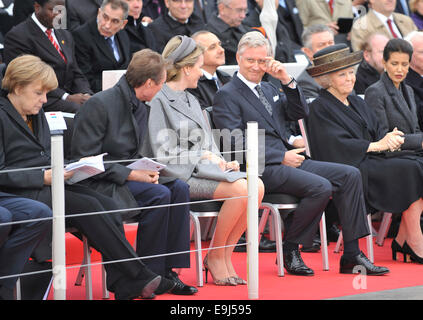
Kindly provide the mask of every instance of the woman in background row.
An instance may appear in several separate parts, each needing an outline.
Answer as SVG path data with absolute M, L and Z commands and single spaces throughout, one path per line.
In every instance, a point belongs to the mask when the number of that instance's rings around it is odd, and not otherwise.
M 163 57 L 169 60 L 171 64 L 167 73 L 167 81 L 159 92 L 150 103 L 151 107 L 149 118 L 149 145 L 146 153 L 167 164 L 161 176 L 173 176 L 187 182 L 190 187 L 190 199 L 214 199 L 245 196 L 244 198 L 225 200 L 220 210 L 211 247 L 230 246 L 226 248 L 210 249 L 204 260 L 207 282 L 207 272 L 210 271 L 215 285 L 228 285 L 247 284 L 237 274 L 231 260 L 232 253 L 235 245 L 246 229 L 247 186 L 245 173 L 239 172 L 239 165 L 237 161 L 226 162 L 221 155 L 218 148 L 214 142 L 210 128 L 203 114 L 198 100 L 185 89 L 196 88 L 198 81 L 202 74 L 203 54 L 202 48 L 197 45 L 194 40 L 186 36 L 174 36 L 167 44 L 163 52 Z M 259 201 L 261 202 L 264 192 L 263 184 L 259 184 Z M 185 138 L 183 132 L 187 133 Z

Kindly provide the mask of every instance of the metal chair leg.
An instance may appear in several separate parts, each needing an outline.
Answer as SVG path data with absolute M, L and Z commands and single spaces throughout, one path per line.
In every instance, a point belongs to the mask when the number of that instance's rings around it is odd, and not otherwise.
M 367 252 L 369 260 L 373 263 L 374 263 L 373 237 L 372 232 L 370 232 L 369 236 L 366 237 L 367 243 Z M 369 227 L 370 230 L 372 230 L 372 223 L 371 216 L 369 213 L 367 216 Z
M 392 213 L 384 212 L 383 217 L 377 236 L 376 242 L 379 246 L 383 246 L 384 242 L 385 239 L 389 230 L 392 220 Z
M 87 238 L 83 235 L 83 241 L 84 253 L 86 264 L 84 268 L 85 277 L 86 297 L 87 300 L 93 300 L 92 278 L 91 267 L 91 251 L 88 242 Z
M 323 266 L 323 270 L 328 272 L 329 268 L 328 253 L 327 240 L 326 227 L 325 214 L 324 211 L 321 219 L 320 222 L 320 230 L 321 246 L 322 254 Z
M 201 287 L 203 286 L 203 282 L 202 261 L 202 257 L 201 236 L 201 232 L 200 223 L 198 218 L 195 214 L 191 213 L 190 215 L 194 228 L 194 239 L 196 252 L 195 254 L 196 266 L 197 286 Z
M 334 253 L 338 253 L 342 250 L 341 249 L 343 242 L 343 237 L 342 230 L 339 234 L 339 235 L 334 251 Z

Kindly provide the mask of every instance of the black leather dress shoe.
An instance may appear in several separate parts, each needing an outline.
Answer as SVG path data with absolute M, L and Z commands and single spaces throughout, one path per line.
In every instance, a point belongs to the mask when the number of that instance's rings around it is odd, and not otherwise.
M 169 291 L 171 293 L 177 295 L 192 295 L 198 292 L 197 288 L 193 286 L 189 286 L 183 283 L 178 276 L 176 272 L 172 271 L 170 271 L 166 273 L 165 277 L 170 280 L 174 282 L 175 284 L 174 288 Z
M 320 251 L 321 243 L 319 235 L 316 234 L 316 235 L 313 240 L 311 245 L 303 245 L 301 249 L 301 252 L 313 253 L 318 252 Z
M 270 240 L 263 236 L 262 235 L 259 245 L 259 252 L 266 253 L 272 252 L 276 252 L 276 242 Z M 245 236 L 241 236 L 240 240 L 238 242 L 239 246 L 234 247 L 234 252 L 246 252 L 247 248 L 247 247 L 245 243 L 247 242 Z
M 365 256 L 363 252 L 360 252 L 356 257 L 348 258 L 342 255 L 340 262 L 340 273 L 347 274 L 352 274 L 363 273 L 363 275 L 382 275 L 390 272 L 388 268 L 376 266 Z
M 327 228 L 327 241 L 330 242 L 337 242 L 339 237 L 340 231 L 340 229 L 336 226 L 338 225 L 333 224 Z
M 166 293 L 173 289 L 176 285 L 176 283 L 172 280 L 165 278 L 167 277 L 162 277 L 160 284 L 157 288 L 154 293 L 158 295 Z
M 314 271 L 306 266 L 302 258 L 298 248 L 297 249 L 291 250 L 289 251 L 284 249 L 283 257 L 284 259 L 284 266 L 287 272 L 294 275 L 308 276 L 312 276 L 314 275 Z

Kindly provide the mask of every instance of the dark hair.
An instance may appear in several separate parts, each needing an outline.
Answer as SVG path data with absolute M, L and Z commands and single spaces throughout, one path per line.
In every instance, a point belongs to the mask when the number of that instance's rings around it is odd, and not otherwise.
M 409 61 L 411 61 L 412 56 L 413 52 L 413 48 L 411 44 L 407 41 L 402 39 L 396 38 L 397 39 L 393 39 L 389 40 L 384 49 L 383 54 L 383 60 L 388 61 L 392 53 L 397 52 L 404 53 L 409 55 Z
M 150 49 L 145 49 L 135 52 L 128 66 L 126 73 L 126 78 L 130 86 L 137 88 L 143 85 L 148 79 L 152 79 L 155 83 L 159 83 L 162 79 L 164 71 L 166 68 L 166 63 L 163 57 L 158 53 Z

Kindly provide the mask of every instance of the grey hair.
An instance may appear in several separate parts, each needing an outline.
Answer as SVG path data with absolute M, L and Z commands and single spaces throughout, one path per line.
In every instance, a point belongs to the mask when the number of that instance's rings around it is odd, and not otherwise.
M 217 0 L 217 5 L 220 5 L 218 4 L 223 3 L 225 5 L 230 5 L 232 1 L 233 0 Z
M 331 80 L 330 76 L 332 73 L 333 72 L 329 73 L 316 77 L 312 78 L 324 89 L 328 89 L 331 85 Z M 358 65 L 354 65 L 356 66 L 353 66 L 354 72 L 356 74 L 358 67 Z M 341 71 L 339 70 L 338 70 L 336 71 Z
M 306 28 L 305 28 L 302 34 L 302 40 L 303 46 L 311 50 L 312 48 L 311 39 L 312 35 L 316 34 L 317 33 L 328 32 L 334 35 L 334 33 L 331 28 L 325 25 L 321 24 L 316 24 Z
M 123 10 L 123 20 L 125 20 L 128 18 L 129 12 L 129 7 L 127 2 L 123 0 L 103 0 L 101 7 L 99 7 L 103 10 L 109 3 L 111 5 L 112 9 L 119 9 L 119 8 Z
M 257 31 L 250 31 L 243 35 L 238 44 L 237 53 L 240 55 L 242 55 L 246 48 L 254 48 L 259 47 L 266 46 L 267 52 L 267 53 L 270 57 L 272 54 L 272 49 L 269 41 L 265 38 L 261 32 Z
M 413 31 L 411 32 L 403 39 L 407 41 L 412 45 L 412 43 L 413 39 L 417 37 L 421 37 L 423 36 L 423 32 L 421 31 Z

